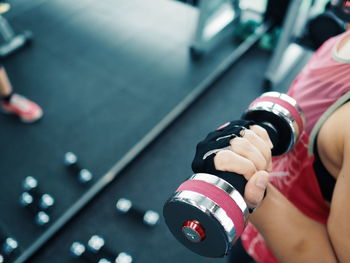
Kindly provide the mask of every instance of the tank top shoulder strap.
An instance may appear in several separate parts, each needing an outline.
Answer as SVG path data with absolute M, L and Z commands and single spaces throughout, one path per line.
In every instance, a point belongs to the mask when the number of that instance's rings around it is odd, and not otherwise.
M 318 133 L 322 126 L 325 122 L 330 116 L 333 112 L 348 101 L 350 100 L 350 91 L 348 91 L 342 96 L 325 111 L 318 120 L 312 129 L 310 135 L 309 140 L 308 153 L 309 155 L 313 155 L 314 147 L 316 138 Z

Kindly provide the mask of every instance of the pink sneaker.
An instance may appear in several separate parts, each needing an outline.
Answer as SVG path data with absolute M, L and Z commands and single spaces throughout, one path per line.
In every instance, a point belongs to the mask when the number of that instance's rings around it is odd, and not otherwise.
M 20 118 L 23 122 L 28 123 L 34 122 L 38 120 L 42 117 L 43 113 L 43 112 L 39 105 L 38 105 L 32 101 L 22 96 L 17 94 L 13 94 L 9 102 L 6 102 L 2 101 L 1 103 L 2 109 L 5 113 L 10 113 L 15 114 L 20 117 Z

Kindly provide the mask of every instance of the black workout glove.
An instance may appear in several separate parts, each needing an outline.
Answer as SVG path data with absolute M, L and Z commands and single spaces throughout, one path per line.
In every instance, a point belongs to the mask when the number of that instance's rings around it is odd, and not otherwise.
M 205 139 L 197 144 L 195 157 L 192 163 L 192 169 L 194 173 L 207 173 L 217 175 L 221 172 L 215 169 L 214 160 L 215 153 L 220 150 L 230 146 L 230 141 L 232 138 L 239 137 L 242 130 L 256 123 L 252 121 L 242 120 L 235 120 L 223 125 L 216 130 L 209 133 Z

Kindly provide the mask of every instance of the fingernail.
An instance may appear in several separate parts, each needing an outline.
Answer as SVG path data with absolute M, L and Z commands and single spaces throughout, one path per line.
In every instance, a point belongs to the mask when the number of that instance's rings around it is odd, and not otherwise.
M 257 177 L 256 183 L 256 187 L 257 186 L 263 189 L 266 189 L 268 182 L 268 178 L 264 176 L 259 176 L 261 177 Z
M 272 140 L 269 140 L 270 148 L 271 149 L 273 149 L 273 145 L 271 141 Z

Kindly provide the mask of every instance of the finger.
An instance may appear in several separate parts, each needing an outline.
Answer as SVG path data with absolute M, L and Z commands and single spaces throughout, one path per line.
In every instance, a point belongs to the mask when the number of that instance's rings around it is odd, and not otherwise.
M 248 139 L 240 137 L 235 137 L 237 138 L 231 139 L 230 144 L 231 144 L 230 149 L 235 153 L 242 156 L 243 157 L 252 161 L 255 166 L 257 170 L 264 170 L 267 168 L 268 164 L 265 158 L 259 149 L 255 147 L 252 143 L 250 143 Z
M 268 182 L 268 173 L 265 171 L 258 171 L 249 179 L 247 184 L 245 188 L 244 197 L 247 203 L 250 208 L 254 208 L 258 207 L 262 200 L 264 196 L 265 192 Z
M 270 167 L 271 157 L 271 150 L 270 146 L 268 146 L 264 140 L 253 131 L 248 129 L 246 129 L 243 136 L 242 137 L 246 139 L 258 149 L 262 154 L 266 161 L 267 166 L 262 169 L 265 170 L 269 168 Z
M 223 150 L 218 152 L 217 152 L 214 158 L 214 161 L 215 169 L 222 171 L 224 171 L 236 173 L 244 176 L 247 180 L 256 172 L 256 168 L 253 162 L 248 159 L 241 156 L 235 153 L 230 150 Z
M 263 139 L 270 149 L 274 148 L 273 147 L 273 145 L 267 132 L 264 128 L 258 125 L 253 125 L 248 128 L 253 131 L 257 134 L 257 135 Z

